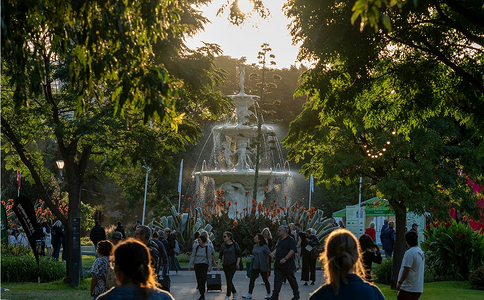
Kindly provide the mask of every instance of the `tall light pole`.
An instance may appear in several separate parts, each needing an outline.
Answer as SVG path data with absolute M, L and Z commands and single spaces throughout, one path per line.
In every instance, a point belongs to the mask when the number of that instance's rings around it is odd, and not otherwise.
M 144 198 L 143 210 L 142 221 L 142 225 L 146 224 L 145 223 L 145 212 L 146 208 L 147 190 L 148 176 L 151 169 L 149 166 L 144 166 L 146 169 L 145 185 Z

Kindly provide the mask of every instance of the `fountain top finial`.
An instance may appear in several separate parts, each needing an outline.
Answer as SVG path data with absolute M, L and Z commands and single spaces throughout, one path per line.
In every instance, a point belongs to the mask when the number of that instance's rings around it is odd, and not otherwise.
M 241 62 L 239 65 L 239 84 L 240 90 L 239 94 L 245 94 L 245 67 L 243 63 Z

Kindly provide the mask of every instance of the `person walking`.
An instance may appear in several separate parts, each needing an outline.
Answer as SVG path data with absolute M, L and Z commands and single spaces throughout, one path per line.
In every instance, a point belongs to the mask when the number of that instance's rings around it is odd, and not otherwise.
M 381 229 L 380 232 L 380 241 L 382 245 L 383 248 L 382 248 L 384 251 L 384 236 L 383 234 L 388 227 L 388 223 L 389 223 L 388 219 L 384 219 L 384 224 L 383 224 Z
M 375 224 L 373 221 L 369 223 L 369 228 L 366 229 L 364 234 L 366 234 L 370 236 L 373 241 L 376 241 L 376 235 Z
M 114 231 L 120 232 L 122 234 L 122 238 L 125 239 L 126 239 L 125 231 L 124 227 L 123 227 L 121 222 L 117 222 L 117 226 Z
M 363 280 L 365 274 L 363 265 L 359 256 L 358 243 L 356 237 L 349 231 L 345 229 L 337 229 L 330 234 L 326 240 L 323 257 L 324 273 L 326 283 L 310 294 L 309 300 L 334 299 L 383 300 L 385 299 L 379 288 Z
M 210 272 L 212 267 L 212 257 L 213 253 L 211 253 L 212 248 L 207 245 L 207 238 L 201 235 L 198 239 L 199 242 L 198 245 L 193 247 L 188 267 L 188 271 L 192 268 L 194 269 L 197 282 L 198 289 L 200 294 L 199 300 L 205 300 L 205 296 L 207 276 L 207 272 Z
M 270 268 L 269 260 L 269 256 L 271 252 L 265 241 L 264 237 L 260 232 L 254 236 L 254 244 L 252 252 L 251 272 L 250 275 L 249 290 L 247 294 L 242 297 L 246 299 L 252 299 L 252 294 L 254 287 L 256 278 L 260 275 L 265 285 L 266 290 L 267 294 L 266 293 L 265 299 L 269 299 L 271 297 L 270 292 L 270 284 L 267 275 Z
M 46 251 L 47 259 L 50 259 L 52 255 L 52 234 L 51 229 L 47 222 L 46 221 L 42 224 L 44 235 L 44 242 L 46 247 Z
M 115 259 L 114 271 L 117 283 L 119 285 L 100 295 L 96 300 L 142 299 L 145 300 L 174 300 L 171 294 L 158 288 L 154 271 L 150 264 L 151 258 L 149 249 L 145 245 L 133 238 L 129 238 L 120 244 L 114 251 L 114 261 Z
M 359 238 L 359 242 L 361 253 L 363 253 L 363 264 L 365 271 L 365 280 L 372 283 L 372 278 L 371 274 L 372 264 L 374 262 L 381 265 L 382 259 L 381 254 L 378 246 L 372 239 L 369 235 L 364 234 Z
M 53 259 L 57 260 L 59 259 L 60 249 L 62 244 L 62 240 L 65 235 L 64 227 L 59 219 L 54 224 L 51 230 L 52 235 L 52 239 L 53 253 L 52 255 Z
M 149 227 L 145 225 L 139 225 L 136 230 L 135 233 L 135 238 L 139 240 L 142 243 L 147 246 L 150 251 L 150 255 L 152 260 L 151 263 L 152 267 L 155 272 L 157 275 L 160 267 L 160 250 L 156 242 L 154 242 L 151 238 L 151 231 Z
M 119 244 L 120 244 L 123 239 L 122 237 L 122 233 L 117 231 L 114 231 L 111 236 L 111 240 L 110 240 L 113 245 L 113 247 L 115 247 Z
M 106 283 L 106 277 L 110 268 L 110 263 L 109 259 L 112 254 L 113 244 L 109 241 L 106 240 L 98 242 L 96 249 L 97 257 L 93 264 L 91 268 L 91 274 L 92 276 L 90 293 L 94 300 L 96 300 L 98 296 L 108 290 Z
M 228 231 L 223 233 L 223 239 L 224 243 L 222 244 L 220 249 L 218 262 L 217 265 L 219 271 L 220 269 L 220 263 L 222 260 L 223 269 L 226 279 L 227 283 L 227 287 L 226 296 L 224 300 L 228 300 L 232 293 L 233 297 L 233 300 L 237 298 L 238 294 L 233 283 L 233 278 L 237 269 L 239 269 L 239 265 L 241 260 L 241 250 L 237 242 L 234 241 L 232 233 Z
M 311 281 L 311 285 L 315 285 L 316 275 L 316 264 L 319 253 L 316 248 L 319 244 L 318 238 L 312 233 L 312 229 L 307 229 L 302 240 L 301 248 L 302 254 L 302 267 L 301 280 L 306 282 L 303 284 L 307 287 L 309 279 Z
M 385 254 L 386 258 L 391 258 L 393 253 L 395 240 L 394 222 L 393 221 L 388 223 L 388 227 L 383 233 L 383 247 Z
M 169 271 L 174 270 L 175 270 L 177 274 L 179 269 L 180 269 L 178 260 L 177 259 L 175 255 L 176 255 L 175 249 L 177 243 L 175 234 L 173 233 L 172 232 L 170 228 L 166 228 L 165 227 L 164 232 L 166 236 L 166 240 L 168 241 L 168 246 L 167 253 L 169 265 Z
M 90 239 L 93 243 L 95 248 L 97 247 L 97 243 L 101 241 L 102 240 L 107 240 L 105 229 L 101 226 L 99 221 L 97 220 L 95 221 L 95 225 L 92 229 L 90 233 Z
M 262 233 L 267 245 L 272 252 L 273 250 L 273 238 L 269 228 L 267 227 L 260 232 Z M 269 265 L 272 265 L 272 258 L 273 257 L 269 256 Z M 269 268 L 268 275 L 266 276 L 270 277 L 271 273 L 271 268 Z M 264 282 L 260 283 L 263 284 Z
M 424 273 L 425 257 L 423 252 L 418 246 L 418 234 L 414 231 L 410 231 L 405 234 L 405 239 L 408 249 L 405 253 L 402 262 L 401 268 L 399 272 L 398 280 L 396 288 L 398 289 L 397 300 L 404 300 L 408 299 L 417 300 L 423 292 L 424 278 Z
M 278 300 L 279 294 L 281 290 L 284 278 L 288 280 L 293 292 L 293 296 L 292 300 L 296 300 L 300 299 L 300 295 L 297 282 L 295 275 L 296 266 L 295 262 L 296 244 L 293 238 L 289 237 L 289 227 L 286 225 L 281 225 L 277 231 L 279 238 L 276 245 L 276 249 L 274 259 L 274 289 L 270 300 Z

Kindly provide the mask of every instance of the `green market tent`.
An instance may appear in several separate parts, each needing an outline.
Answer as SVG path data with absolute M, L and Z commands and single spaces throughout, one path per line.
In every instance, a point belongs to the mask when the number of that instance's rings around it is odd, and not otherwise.
M 366 216 L 367 217 L 391 216 L 395 215 L 393 210 L 389 204 L 387 200 L 378 198 L 379 197 L 375 197 L 364 201 L 360 204 L 367 207 L 365 208 Z M 342 209 L 333 213 L 333 217 L 346 217 L 346 209 Z

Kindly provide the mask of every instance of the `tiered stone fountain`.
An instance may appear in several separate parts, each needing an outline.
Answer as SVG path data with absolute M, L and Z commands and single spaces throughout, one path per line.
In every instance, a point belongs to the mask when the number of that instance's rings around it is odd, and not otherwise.
M 213 148 L 212 157 L 209 164 L 203 161 L 200 170 L 192 174 L 197 178 L 198 194 L 203 195 L 199 201 L 204 201 L 201 182 L 210 177 L 214 182 L 216 190 L 224 191 L 225 200 L 238 203 L 233 209 L 242 211 L 243 207 L 250 207 L 249 199 L 255 198 L 252 194 L 254 185 L 256 152 L 256 144 L 258 133 L 256 108 L 258 96 L 246 94 L 244 88 L 245 76 L 244 65 L 239 65 L 239 82 L 240 92 L 236 95 L 229 96 L 234 100 L 236 122 L 230 122 L 226 124 L 216 126 L 212 129 L 213 139 Z M 257 202 L 263 202 L 267 193 L 273 191 L 277 185 L 284 185 L 290 176 L 289 163 L 282 161 L 282 154 L 275 130 L 269 126 L 262 124 L 261 129 L 261 151 L 258 175 Z M 282 187 L 278 187 L 276 191 L 283 191 Z M 288 202 L 283 204 L 287 206 Z

